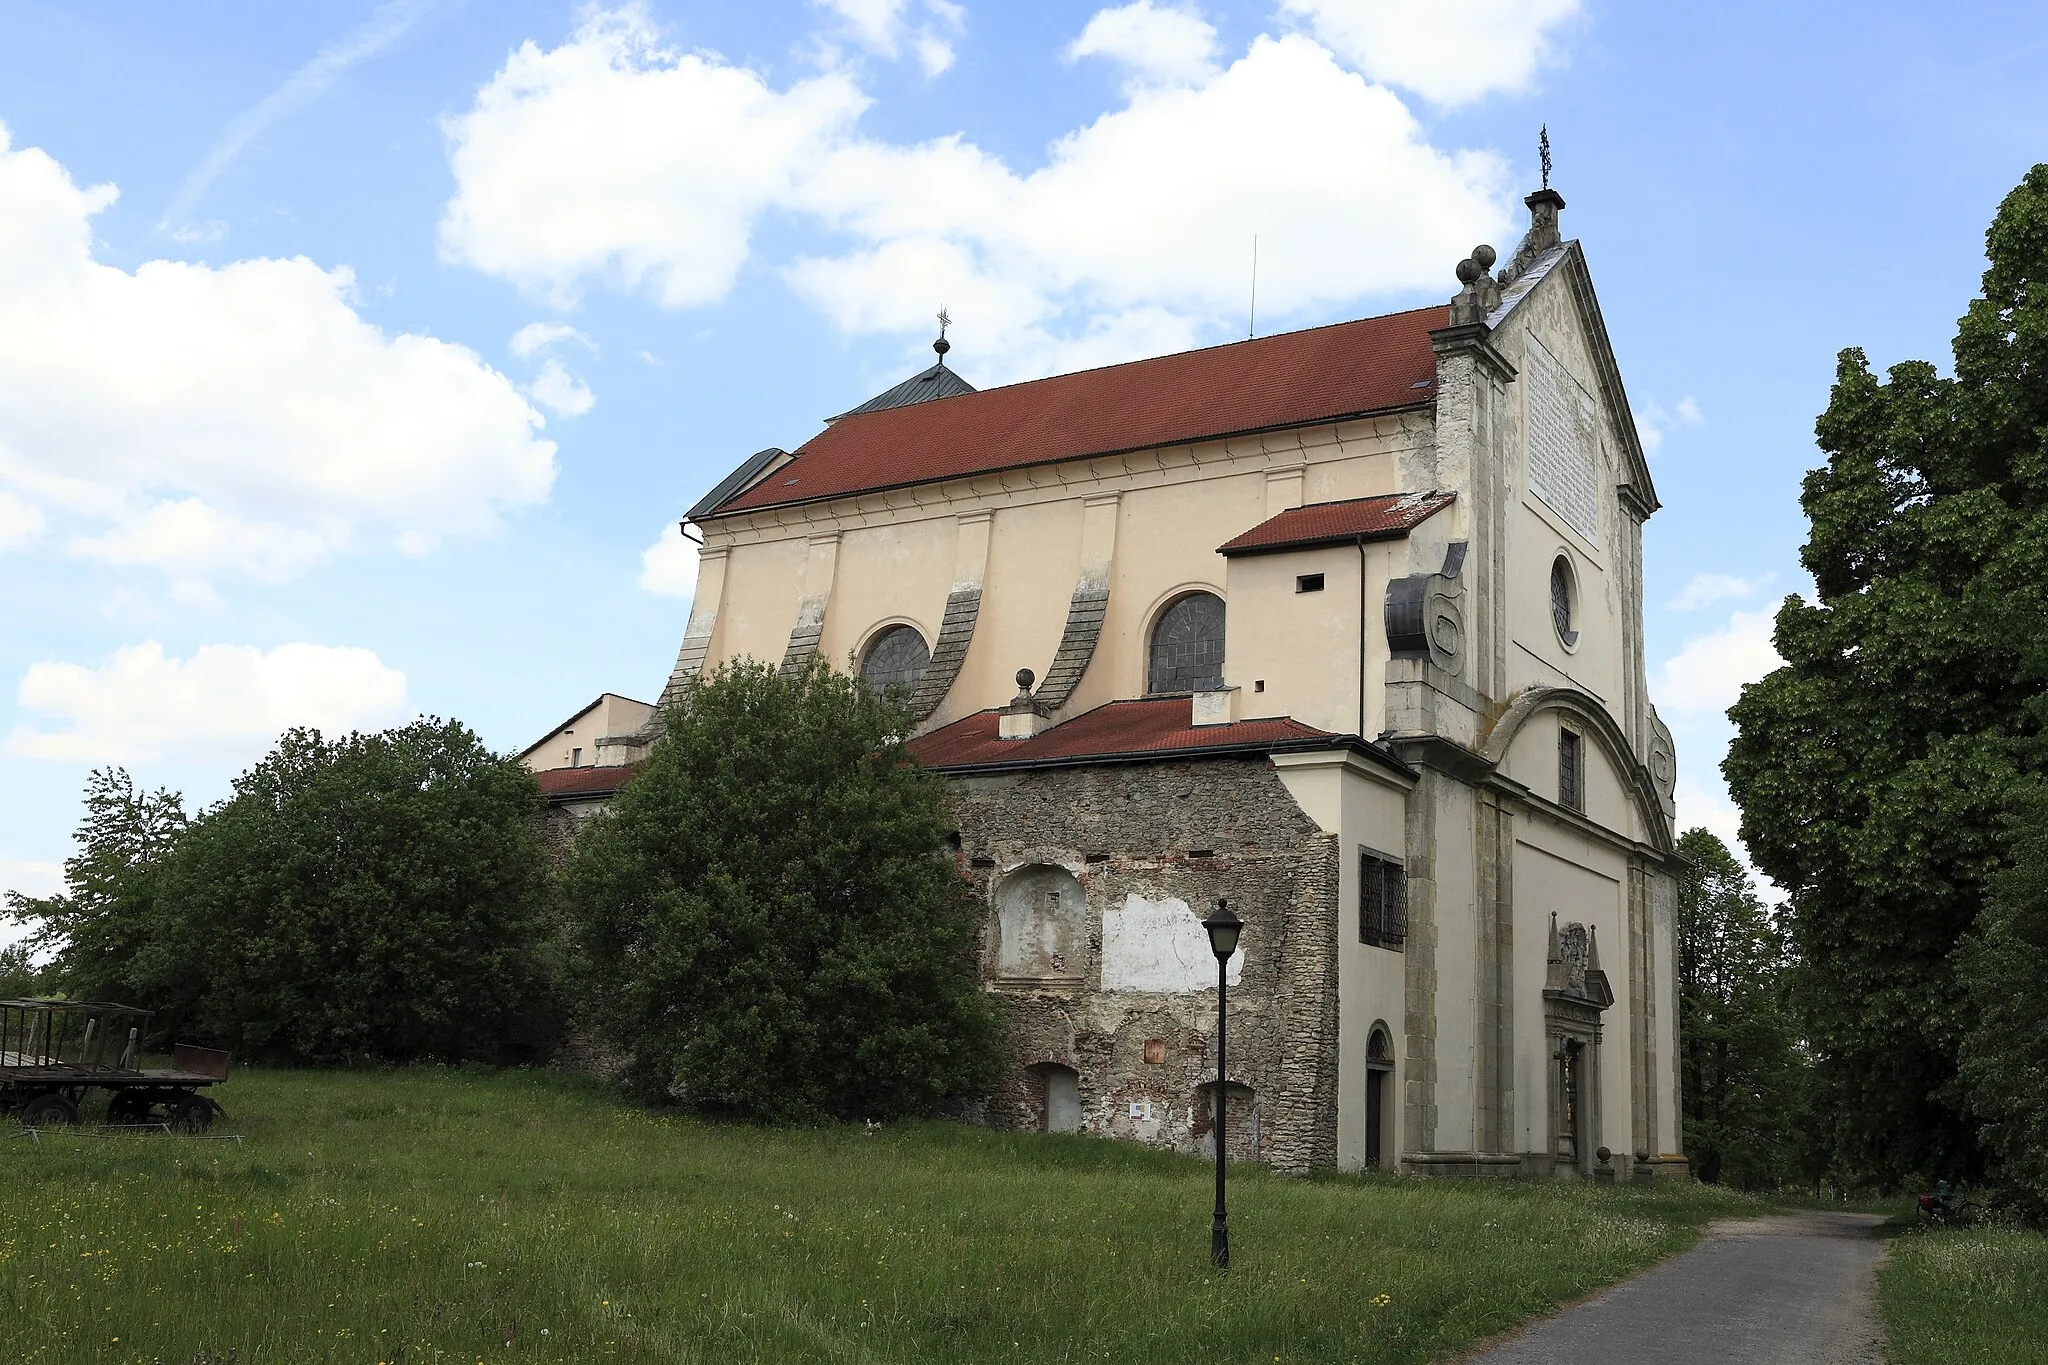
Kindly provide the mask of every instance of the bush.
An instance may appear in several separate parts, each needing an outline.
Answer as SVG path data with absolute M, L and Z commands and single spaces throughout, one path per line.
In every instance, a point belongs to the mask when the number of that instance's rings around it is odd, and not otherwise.
M 972 959 L 981 913 L 943 851 L 950 825 L 942 780 L 909 762 L 901 744 L 908 717 L 899 704 L 816 660 L 790 677 L 751 661 L 721 668 L 667 716 L 666 734 L 606 813 L 584 828 L 564 870 L 560 889 L 580 947 L 582 995 L 599 1036 L 630 1058 L 626 1079 L 642 1095 L 678 1097 L 701 1109 L 769 1121 L 874 1118 L 929 1112 L 985 1090 L 993 1076 L 996 1023 Z
M 78 857 L 67 864 L 68 896 L 23 907 L 43 918 L 46 940 L 62 941 L 57 971 L 80 994 L 112 996 L 156 1010 L 159 1035 L 215 1044 L 248 1056 L 295 1062 L 523 1057 L 546 1046 L 546 1013 L 533 948 L 544 929 L 548 861 L 534 825 L 540 797 L 531 773 L 488 752 L 474 734 L 455 722 L 423 720 L 399 729 L 329 741 L 307 729 L 288 732 L 266 758 L 235 781 L 233 796 L 186 824 L 172 797 L 137 797 L 123 772 L 95 773 Z

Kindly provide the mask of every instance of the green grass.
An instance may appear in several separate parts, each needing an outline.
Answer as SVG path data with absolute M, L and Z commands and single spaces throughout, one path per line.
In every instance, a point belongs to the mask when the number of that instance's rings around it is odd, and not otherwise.
M 1100 1140 L 996 1133 L 944 1123 L 773 1131 L 699 1123 L 635 1108 L 584 1082 L 546 1074 L 415 1070 L 379 1073 L 242 1072 L 219 1093 L 244 1143 L 159 1136 L 0 1138 L 0 1361 L 166 1363 L 576 1361 L 1074 1361 L 1385 1362 L 1434 1360 L 1687 1247 L 1710 1219 L 1761 1205 L 1677 1181 L 1648 1191 L 1542 1183 L 1458 1183 L 1369 1178 L 1280 1179 L 1252 1166 L 1232 1170 L 1233 1269 L 1219 1277 L 1207 1265 L 1212 1169 L 1198 1162 Z
M 1880 1302 L 1895 1365 L 1970 1365 L 1974 1362 L 2001 1365 L 2048 1362 L 2048 1235 L 2014 1229 L 1913 1230 L 1893 1239 L 1879 1275 Z

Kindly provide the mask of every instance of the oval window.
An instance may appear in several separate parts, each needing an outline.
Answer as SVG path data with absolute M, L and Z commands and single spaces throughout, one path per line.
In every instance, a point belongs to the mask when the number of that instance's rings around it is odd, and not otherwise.
M 1154 628 L 1150 645 L 1147 691 L 1154 694 L 1208 690 L 1222 687 L 1225 634 L 1225 604 L 1219 596 L 1198 591 L 1178 599 L 1161 614 Z
M 860 674 L 875 691 L 884 692 L 894 689 L 910 691 L 917 687 L 930 662 L 930 653 L 919 631 L 907 626 L 892 626 L 877 634 L 866 648 L 860 663 Z
M 1578 633 L 1574 626 L 1574 585 L 1572 571 L 1566 555 L 1559 555 L 1553 562 L 1550 578 L 1550 601 L 1554 627 L 1561 641 L 1568 647 L 1576 646 Z

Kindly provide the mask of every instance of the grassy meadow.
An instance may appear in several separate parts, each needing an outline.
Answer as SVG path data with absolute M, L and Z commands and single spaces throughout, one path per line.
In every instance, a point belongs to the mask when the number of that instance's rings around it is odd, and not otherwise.
M 1688 1246 L 1711 1218 L 1757 1207 L 1738 1197 L 1677 1183 L 1647 1191 L 1569 1185 L 1276 1178 L 1253 1166 L 1232 1172 L 1233 1269 L 1219 1277 L 1207 1265 L 1211 1167 L 1098 1139 L 995 1133 L 944 1123 L 796 1130 L 717 1126 L 639 1109 L 582 1080 L 550 1074 L 415 1069 L 383 1072 L 242 1071 L 219 1092 L 238 1142 L 159 1135 L 0 1137 L 0 1361 L 262 1365 L 267 1362 L 812 1361 L 880 1362 L 1069 1361 L 1387 1362 L 1436 1360 Z
M 1893 1239 L 1879 1273 L 1879 1296 L 1894 1365 L 2022 1365 L 2048 1361 L 2048 1236 L 2037 1231 L 1987 1229 L 1913 1230 Z

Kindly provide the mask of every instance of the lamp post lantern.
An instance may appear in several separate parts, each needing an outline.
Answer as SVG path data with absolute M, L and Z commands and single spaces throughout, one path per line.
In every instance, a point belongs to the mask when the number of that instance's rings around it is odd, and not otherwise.
M 1216 1198 L 1212 1223 L 1212 1263 L 1217 1269 L 1228 1270 L 1229 1258 L 1226 1195 L 1227 1107 L 1227 963 L 1235 950 L 1244 925 L 1239 917 L 1229 910 L 1226 900 L 1218 899 L 1214 913 L 1203 923 L 1218 965 L 1217 1077 L 1215 1089 Z

